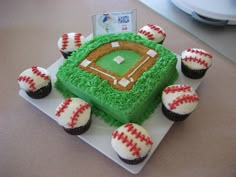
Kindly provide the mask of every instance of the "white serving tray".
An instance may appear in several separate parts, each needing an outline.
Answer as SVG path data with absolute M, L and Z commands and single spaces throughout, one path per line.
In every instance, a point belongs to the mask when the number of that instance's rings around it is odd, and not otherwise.
M 149 119 L 144 122 L 142 126 L 149 132 L 151 137 L 153 141 L 153 145 L 151 150 L 148 156 L 145 161 L 139 164 L 135 165 L 129 165 L 123 162 L 119 159 L 117 155 L 114 151 L 111 146 L 111 140 L 112 132 L 117 128 L 111 127 L 103 122 L 100 118 L 98 118 L 94 115 L 92 116 L 93 120 L 90 129 L 84 134 L 77 136 L 112 160 L 130 172 L 136 174 L 140 172 L 147 162 L 158 146 L 173 124 L 173 122 L 168 120 L 162 113 L 161 108 L 161 103 L 159 105 Z M 22 90 L 19 91 L 19 95 L 46 114 L 51 118 L 56 121 L 55 112 L 57 106 L 64 100 L 61 94 L 54 88 L 50 94 L 50 95 L 42 99 L 32 99 Z M 179 72 L 179 79 L 174 83 L 183 84 L 187 84 L 191 86 L 196 90 L 200 84 L 201 80 L 193 80 L 185 77 L 180 70 L 180 57 L 178 56 L 177 68 Z M 60 58 L 53 64 L 47 69 L 50 73 L 52 81 L 52 84 L 54 84 L 56 80 L 56 76 L 55 75 L 59 67 L 63 62 L 65 58 Z

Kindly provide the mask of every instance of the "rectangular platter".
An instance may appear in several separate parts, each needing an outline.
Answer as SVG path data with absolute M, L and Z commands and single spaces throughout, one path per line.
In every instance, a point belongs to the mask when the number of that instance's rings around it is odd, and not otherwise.
M 149 132 L 152 139 L 154 143 L 150 152 L 148 156 L 145 161 L 139 164 L 135 165 L 129 165 L 123 162 L 119 159 L 117 155 L 114 151 L 111 146 L 111 140 L 112 132 L 117 128 L 111 127 L 103 122 L 100 118 L 96 118 L 96 116 L 92 115 L 93 120 L 92 124 L 90 128 L 87 132 L 82 135 L 80 135 L 77 137 L 83 140 L 116 163 L 125 169 L 134 174 L 138 174 L 143 168 L 158 146 L 173 124 L 173 122 L 168 120 L 162 113 L 161 108 L 161 104 L 159 104 L 152 115 L 144 122 L 142 126 Z M 56 121 L 55 112 L 56 107 L 64 100 L 61 94 L 54 88 L 53 88 L 52 92 L 46 98 L 40 99 L 32 99 L 26 95 L 26 94 L 23 90 L 19 90 L 19 95 L 34 106 L 46 114 L 51 118 Z M 193 80 L 185 77 L 182 73 L 180 67 L 181 59 L 180 61 L 180 56 L 176 56 L 178 57 L 177 69 L 179 74 L 179 79 L 174 83 L 183 84 L 187 84 L 191 86 L 196 90 L 201 83 L 201 79 L 197 80 Z M 51 76 L 52 82 L 54 84 L 56 80 L 56 76 L 55 75 L 59 67 L 63 62 L 65 58 L 60 58 L 53 64 L 48 68 Z

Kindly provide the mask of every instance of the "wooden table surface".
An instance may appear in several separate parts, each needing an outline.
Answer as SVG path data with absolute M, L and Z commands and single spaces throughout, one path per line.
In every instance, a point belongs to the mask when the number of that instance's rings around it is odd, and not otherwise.
M 187 48 L 193 47 L 202 48 L 210 52 L 214 57 L 212 66 L 208 71 L 197 91 L 200 101 L 198 107 L 186 121 L 174 124 L 143 169 L 137 176 L 160 177 L 236 177 L 236 171 L 236 65 L 189 34 L 146 7 L 139 2 L 131 0 L 119 0 L 108 1 L 104 0 L 94 1 L 90 0 L 52 1 L 36 1 L 24 0 L 20 1 L 4 0 L 0 2 L 0 52 L 1 56 L 0 63 L 1 93 L 0 110 L 0 177 L 74 177 L 83 176 L 124 177 L 133 175 L 81 140 L 73 136 L 68 135 L 50 118 L 27 102 L 18 95 L 19 88 L 17 82 L 17 77 L 23 70 L 35 65 L 47 68 L 58 59 L 61 55 L 57 48 L 57 40 L 65 32 L 80 32 L 87 36 L 92 32 L 91 16 L 95 14 L 109 10 L 118 10 L 137 9 L 138 15 L 138 29 L 149 23 L 157 24 L 163 27 L 168 35 L 163 45 L 178 54 Z

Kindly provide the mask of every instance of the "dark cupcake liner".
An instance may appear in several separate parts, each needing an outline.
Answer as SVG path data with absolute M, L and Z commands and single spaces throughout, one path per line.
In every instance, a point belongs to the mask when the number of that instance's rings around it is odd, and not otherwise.
M 161 41 L 157 43 L 163 45 L 165 39 L 164 39 Z
M 208 69 L 194 70 L 193 70 L 189 68 L 181 61 L 181 69 L 183 74 L 187 77 L 193 79 L 201 79 L 205 74 L 207 70 Z
M 49 95 L 52 89 L 52 86 L 51 81 L 50 81 L 47 86 L 45 86 L 35 91 L 28 91 L 26 92 L 28 96 L 30 96 L 32 98 L 36 99 L 40 99 L 45 97 Z
M 162 104 L 162 111 L 163 113 L 169 120 L 174 121 L 182 121 L 186 119 L 190 114 L 183 114 L 183 115 L 175 113 L 167 109 L 163 103 Z
M 118 155 L 119 158 L 124 162 L 131 165 L 135 165 L 140 163 L 144 161 L 146 159 L 147 155 L 143 157 L 141 157 L 131 160 L 125 159 L 121 157 Z
M 84 133 L 90 128 L 92 120 L 91 116 L 89 120 L 85 125 L 71 129 L 69 128 L 64 128 L 63 126 L 63 128 L 68 134 L 73 135 L 80 135 Z
M 66 52 L 60 51 L 62 54 L 65 60 L 66 59 L 73 53 L 71 52 Z

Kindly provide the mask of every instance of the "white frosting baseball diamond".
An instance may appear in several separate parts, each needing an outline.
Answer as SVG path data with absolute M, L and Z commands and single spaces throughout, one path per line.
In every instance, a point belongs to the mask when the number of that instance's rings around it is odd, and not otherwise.
M 51 80 L 50 81 L 50 76 L 48 71 L 45 69 L 40 67 L 34 66 L 31 68 L 27 69 L 20 74 L 17 80 L 18 80 L 18 85 L 19 83 L 20 88 L 26 91 L 35 91 L 43 87 L 48 85 Z
M 86 42 L 86 40 L 84 36 L 80 33 L 76 33 L 72 32 L 70 33 L 64 34 L 59 38 L 58 42 L 58 46 L 59 50 L 61 50 L 63 52 L 70 52 L 74 51 L 80 47 L 80 46 Z
M 136 160 L 134 159 L 145 157 L 151 149 L 153 142 L 151 141 L 149 133 L 142 127 L 136 124 L 132 123 L 128 123 L 120 127 L 113 132 L 112 137 L 111 143 L 113 148 L 117 153 L 119 156 L 127 160 Z
M 177 84 L 175 85 L 171 85 L 165 88 L 162 93 L 162 101 L 166 108 L 171 111 L 175 113 L 183 115 L 191 113 L 197 106 L 198 104 L 199 98 L 193 89 L 193 88 L 188 85 L 181 84 Z
M 212 63 L 212 55 L 210 54 L 206 51 L 202 49 L 194 48 L 189 48 L 191 49 L 184 50 L 181 55 L 182 61 L 187 67 L 191 69 L 196 70 L 206 69 L 210 67 Z
M 79 98 L 67 98 L 57 107 L 55 115 L 57 116 L 57 123 L 65 128 L 71 129 L 83 126 L 88 123 L 91 113 L 91 108 L 88 103 L 83 100 Z

